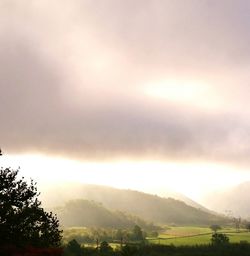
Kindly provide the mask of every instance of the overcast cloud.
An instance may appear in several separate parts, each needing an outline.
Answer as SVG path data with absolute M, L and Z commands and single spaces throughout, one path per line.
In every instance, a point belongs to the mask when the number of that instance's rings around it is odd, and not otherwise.
M 250 81 L 250 17 L 250 1 L 210 0 L 169 1 L 139 0 L 74 1 L 58 0 L 29 1 L 7 0 L 0 3 L 0 94 L 1 146 L 10 153 L 37 152 L 85 160 L 110 160 L 124 157 L 132 159 L 169 160 L 174 159 L 180 161 L 194 160 L 217 161 L 228 163 L 249 165 L 250 141 L 250 105 L 249 101 Z M 180 96 L 160 98 L 147 94 L 147 86 L 155 87 L 173 80 L 177 82 Z M 186 101 L 183 89 L 188 83 L 206 84 L 206 93 L 198 94 L 194 91 L 191 100 Z

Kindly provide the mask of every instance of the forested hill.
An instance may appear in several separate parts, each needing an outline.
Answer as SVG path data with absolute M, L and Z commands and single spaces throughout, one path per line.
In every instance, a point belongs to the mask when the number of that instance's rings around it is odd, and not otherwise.
M 151 221 L 157 224 L 161 224 L 200 225 L 207 225 L 217 223 L 222 224 L 228 221 L 227 219 L 221 216 L 216 215 L 190 206 L 181 201 L 170 198 L 162 198 L 158 196 L 136 191 L 119 189 L 95 185 L 81 185 L 66 189 L 64 185 L 63 190 L 57 189 L 52 193 L 47 194 L 50 201 L 50 207 L 53 201 L 52 194 L 56 195 L 60 194 L 60 198 L 59 201 L 54 200 L 54 205 L 61 205 L 71 199 L 82 199 L 91 200 L 102 203 L 104 207 L 109 209 L 123 211 L 140 217 L 148 221 Z M 45 193 L 43 201 L 47 201 Z
M 114 228 L 131 228 L 136 225 L 138 225 L 146 230 L 154 230 L 158 228 L 151 223 L 148 223 L 140 218 L 120 211 L 113 211 L 106 208 L 102 206 L 102 204 L 92 201 L 79 199 L 77 200 L 72 200 L 67 202 L 64 206 L 53 209 L 53 211 L 57 213 L 62 225 L 66 227 L 75 227 L 79 226 L 86 227 L 91 227 Z

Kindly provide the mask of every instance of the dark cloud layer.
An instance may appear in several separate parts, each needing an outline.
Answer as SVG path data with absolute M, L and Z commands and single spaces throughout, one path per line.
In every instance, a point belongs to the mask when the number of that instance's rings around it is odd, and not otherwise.
M 30 152 L 37 152 L 83 159 L 108 160 L 123 157 L 132 159 L 189 160 L 201 160 L 231 162 L 235 164 L 248 164 L 250 128 L 248 94 L 250 78 L 248 74 L 250 43 L 248 11 L 250 7 L 249 1 L 82 1 L 57 1 L 20 5 L 18 1 L 3 1 L 1 5 L 2 22 L 0 40 L 1 45 L 0 54 L 0 94 L 1 146 L 11 153 Z M 181 77 L 191 79 L 198 78 L 209 82 L 216 95 L 223 104 L 219 107 L 210 111 L 176 102 L 155 100 L 141 93 L 146 82 L 169 77 Z

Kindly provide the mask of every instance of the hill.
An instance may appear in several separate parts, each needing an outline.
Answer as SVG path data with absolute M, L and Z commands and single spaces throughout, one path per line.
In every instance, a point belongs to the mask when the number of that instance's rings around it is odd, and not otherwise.
M 117 196 L 121 194 L 127 194 L 128 189 L 119 189 L 107 186 L 89 184 L 73 183 L 68 182 L 48 188 L 43 189 L 41 197 L 48 207 L 52 207 L 56 205 L 60 205 L 72 199 L 78 199 L 80 194 L 82 198 L 86 198 L 90 200 L 100 201 L 98 202 L 107 201 L 103 197 Z M 208 209 L 184 195 L 168 189 L 161 190 L 156 194 L 165 198 L 171 198 L 182 201 L 188 205 L 200 209 L 204 211 L 211 212 Z M 58 192 L 60 195 L 60 197 L 57 196 Z M 122 195 L 123 199 L 126 196 Z
M 225 213 L 227 213 L 236 217 L 250 218 L 250 200 L 249 196 L 250 192 L 250 181 L 248 181 L 240 184 L 227 190 L 214 192 L 205 197 L 203 200 L 210 208 L 218 212 Z
M 43 201 L 53 206 L 62 204 L 69 200 L 78 198 L 82 199 L 91 200 L 102 203 L 104 207 L 113 210 L 123 211 L 140 217 L 148 221 L 152 221 L 158 224 L 167 224 L 190 225 L 209 225 L 215 223 L 224 223 L 228 221 L 225 218 L 190 206 L 181 201 L 170 198 L 163 198 L 158 196 L 131 190 L 117 189 L 103 186 L 93 185 L 82 185 L 80 186 L 66 187 L 62 185 L 61 190 L 58 188 L 54 188 L 54 192 L 50 191 L 47 195 L 47 200 L 45 193 Z
M 109 210 L 99 203 L 92 201 L 79 199 L 77 200 L 72 200 L 67 202 L 62 206 L 52 210 L 57 213 L 62 225 L 66 227 L 89 227 L 112 228 L 131 228 L 136 225 L 140 226 L 146 230 L 153 230 L 158 228 L 150 223 L 148 223 L 138 217 L 119 211 L 113 211 Z
M 162 192 L 161 191 L 160 196 L 167 198 L 171 198 L 182 201 L 186 204 L 188 205 L 207 212 L 213 213 L 213 212 L 206 208 L 202 205 L 196 202 L 183 194 L 174 191 L 168 190 L 166 190 Z

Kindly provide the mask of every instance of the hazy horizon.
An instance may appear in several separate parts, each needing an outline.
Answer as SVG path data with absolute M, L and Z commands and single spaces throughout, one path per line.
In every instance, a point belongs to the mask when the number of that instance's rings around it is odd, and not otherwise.
M 225 189 L 250 180 L 249 138 L 250 118 L 250 106 L 248 94 L 250 86 L 249 68 L 250 64 L 250 35 L 249 24 L 250 1 L 215 0 L 163 1 L 144 0 L 132 1 L 109 0 L 105 1 L 76 0 L 34 1 L 25 3 L 15 0 L 3 0 L 0 4 L 0 67 L 0 109 L 1 127 L 0 144 L 4 154 L 0 160 L 0 166 L 20 166 L 22 175 L 34 178 L 38 183 L 48 185 L 54 182 L 76 181 L 138 190 L 163 195 L 167 188 L 181 193 L 201 203 L 204 197 L 213 191 Z
M 250 181 L 250 173 L 246 171 L 237 172 L 229 167 L 202 163 L 188 163 L 182 164 L 178 163 L 144 162 L 132 162 L 123 160 L 115 162 L 83 162 L 39 155 L 21 155 L 11 156 L 5 155 L 1 157 L 1 166 L 16 168 L 20 168 L 20 175 L 25 177 L 28 181 L 32 177 L 38 184 L 38 189 L 44 193 L 51 187 L 71 183 L 100 185 L 123 189 L 130 189 L 157 195 L 163 197 L 168 196 L 174 193 L 179 193 L 205 206 L 207 202 L 206 200 L 207 196 L 211 196 L 214 192 L 222 192 L 232 188 L 244 182 Z

